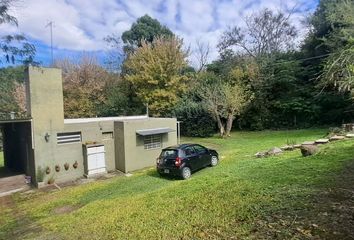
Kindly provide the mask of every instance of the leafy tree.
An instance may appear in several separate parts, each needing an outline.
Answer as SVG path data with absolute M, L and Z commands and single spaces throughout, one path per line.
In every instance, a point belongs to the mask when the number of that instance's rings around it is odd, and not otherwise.
M 216 129 L 216 125 L 214 120 L 209 113 L 209 112 L 203 103 L 199 101 L 195 101 L 190 94 L 187 95 L 178 102 L 173 110 L 172 115 L 176 117 L 181 123 L 181 135 L 185 136 L 198 137 L 208 137 L 215 133 Z
M 354 2 L 351 0 L 321 0 L 314 14 L 310 19 L 310 23 L 312 27 L 307 42 L 308 49 L 309 48 L 320 50 L 319 54 L 323 54 L 344 47 L 354 35 Z
M 168 114 L 187 88 L 188 74 L 182 74 L 183 70 L 187 67 L 187 54 L 183 49 L 183 41 L 174 37 L 172 38 L 157 38 L 151 43 L 143 41 L 141 47 L 128 57 L 123 66 L 129 71 L 125 76 L 125 77 L 132 85 L 137 97 L 144 103 L 148 104 L 151 113 L 155 116 L 163 116 Z
M 9 67 L 7 68 L 1 68 L 0 71 L 0 118 L 8 119 L 10 112 L 14 112 L 20 117 L 25 114 L 24 83 L 24 67 Z
M 309 80 L 317 78 L 322 74 L 324 64 L 323 63 L 328 55 L 344 48 L 354 36 L 354 2 L 350 0 L 321 0 L 314 14 L 309 17 L 309 34 L 305 39 L 302 48 L 302 53 L 304 58 L 310 58 L 311 60 L 304 62 L 305 70 Z
M 135 115 L 145 114 L 146 109 L 144 105 L 137 97 L 135 93 L 131 88 L 132 87 L 131 83 L 125 80 L 120 78 L 119 76 L 115 75 L 112 80 L 112 81 L 107 84 L 104 91 L 107 99 L 106 100 L 100 111 L 100 115 L 104 116 Z
M 64 113 L 65 117 L 69 118 L 90 117 L 94 117 L 98 115 L 102 106 L 106 100 L 106 97 L 104 93 L 105 86 L 111 80 L 111 75 L 106 70 L 99 66 L 95 58 L 88 56 L 83 56 L 77 63 L 67 60 L 55 61 L 54 66 L 62 69 L 63 73 L 63 83 L 64 105 Z
M 0 51 L 2 52 L 7 63 L 15 64 L 16 61 L 19 61 L 24 64 L 30 64 L 28 63 L 37 64 L 39 63 L 34 62 L 34 56 L 36 52 L 34 45 L 29 43 L 26 39 L 24 35 L 20 34 L 15 34 L 13 35 L 8 35 L 0 36 Z M 18 22 L 16 18 L 9 13 L 11 7 L 14 0 L 0 0 L 0 24 L 8 24 L 18 26 Z M 0 63 L 2 62 L 0 59 Z
M 132 24 L 131 28 L 122 34 L 122 39 L 124 44 L 124 51 L 127 53 L 134 51 L 137 48 L 142 46 L 142 40 L 151 44 L 156 37 L 173 37 L 174 35 L 170 29 L 165 26 L 161 25 L 159 21 L 150 17 L 149 15 L 145 15 L 139 18 L 138 18 L 136 22 Z
M 353 42 L 346 47 L 342 50 L 332 53 L 326 62 L 323 73 L 320 77 L 322 81 L 322 86 L 326 86 L 330 84 L 334 85 L 338 90 L 342 92 L 346 92 L 346 91 L 350 92 L 354 98 L 354 37 Z
M 227 82 L 223 82 L 220 78 L 211 73 L 204 73 L 200 76 L 201 78 L 201 83 L 198 87 L 198 93 L 204 104 L 207 109 L 216 121 L 219 129 L 220 135 L 221 137 L 230 136 L 231 131 L 233 122 L 236 116 L 240 114 L 250 98 L 243 87 L 239 84 L 231 84 Z

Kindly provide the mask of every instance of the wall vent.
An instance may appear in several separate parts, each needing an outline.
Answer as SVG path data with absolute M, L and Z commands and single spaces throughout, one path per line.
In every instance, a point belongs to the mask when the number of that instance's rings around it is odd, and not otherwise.
M 77 143 L 81 142 L 81 132 L 68 132 L 64 133 L 57 133 L 57 144 Z

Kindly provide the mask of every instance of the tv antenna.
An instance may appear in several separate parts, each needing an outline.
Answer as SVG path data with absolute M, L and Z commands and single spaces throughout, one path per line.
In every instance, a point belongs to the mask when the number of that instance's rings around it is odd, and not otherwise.
M 51 62 L 52 66 L 54 64 L 53 49 L 53 26 L 54 22 L 52 21 L 51 21 L 45 26 L 46 28 L 49 27 L 50 29 L 50 33 L 51 49 Z

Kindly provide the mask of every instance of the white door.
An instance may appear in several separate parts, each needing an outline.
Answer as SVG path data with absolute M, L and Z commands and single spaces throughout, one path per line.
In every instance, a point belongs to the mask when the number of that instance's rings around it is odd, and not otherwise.
M 91 147 L 87 148 L 87 168 L 88 172 L 87 175 L 91 175 L 100 173 L 104 173 L 106 172 L 105 155 L 105 151 L 104 146 L 94 146 L 96 147 Z

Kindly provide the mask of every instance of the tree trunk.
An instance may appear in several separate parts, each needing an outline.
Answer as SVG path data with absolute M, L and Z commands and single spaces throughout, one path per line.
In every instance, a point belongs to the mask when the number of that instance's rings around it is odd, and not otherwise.
M 216 114 L 217 125 L 218 123 L 219 132 L 221 137 L 224 137 L 225 133 L 225 128 L 219 116 L 217 115 Z
M 230 137 L 230 133 L 232 128 L 234 118 L 233 114 L 229 114 L 227 118 L 226 131 L 225 135 L 229 137 Z

